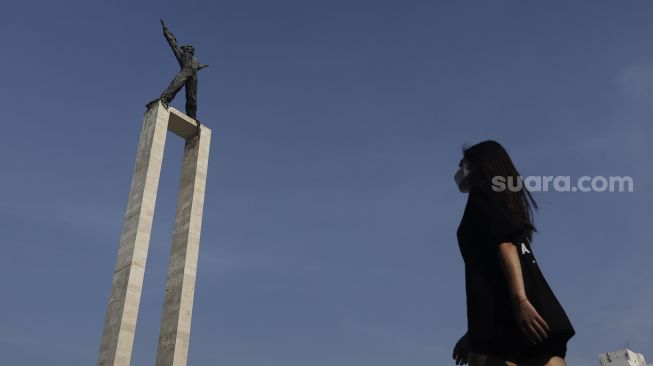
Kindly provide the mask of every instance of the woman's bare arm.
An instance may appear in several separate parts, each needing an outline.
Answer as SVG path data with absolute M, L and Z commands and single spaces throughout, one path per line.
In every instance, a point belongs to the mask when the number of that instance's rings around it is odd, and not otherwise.
M 515 245 L 509 242 L 506 242 L 499 244 L 499 256 L 500 262 L 507 279 L 512 301 L 519 301 L 526 298 L 525 288 L 524 286 L 520 262 L 517 249 Z
M 523 333 L 529 338 L 532 343 L 536 343 L 542 341 L 548 337 L 549 326 L 546 322 L 538 313 L 526 296 L 525 288 L 523 280 L 519 256 L 516 246 L 509 242 L 499 243 L 499 259 L 502 268 L 507 280 L 512 304 L 517 322 Z

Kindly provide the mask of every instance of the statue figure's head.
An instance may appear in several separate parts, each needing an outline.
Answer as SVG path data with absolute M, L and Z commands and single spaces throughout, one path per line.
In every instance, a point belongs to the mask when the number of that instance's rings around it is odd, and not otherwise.
M 180 47 L 183 52 L 188 53 L 192 55 L 194 55 L 194 47 L 192 45 L 188 44 Z

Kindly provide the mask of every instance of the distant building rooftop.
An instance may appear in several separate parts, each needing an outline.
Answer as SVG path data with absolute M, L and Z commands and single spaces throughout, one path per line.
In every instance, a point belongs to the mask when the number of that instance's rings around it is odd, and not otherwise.
M 653 364 L 646 364 L 645 358 L 641 353 L 637 353 L 627 348 L 619 350 L 610 352 L 603 353 L 599 355 L 600 366 L 653 366 Z

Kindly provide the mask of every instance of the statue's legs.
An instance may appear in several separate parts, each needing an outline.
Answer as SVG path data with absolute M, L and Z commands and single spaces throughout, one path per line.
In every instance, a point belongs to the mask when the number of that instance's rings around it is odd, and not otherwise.
M 185 92 L 186 102 L 185 106 L 186 114 L 193 119 L 197 120 L 196 116 L 197 104 L 197 76 L 194 74 L 186 79 L 185 86 Z
M 169 104 L 174 98 L 179 90 L 185 85 L 187 80 L 189 77 L 188 73 L 180 72 L 173 78 L 168 87 L 163 91 L 160 97 L 161 101 L 165 104 Z
M 165 90 L 161 94 L 160 98 L 149 102 L 146 106 L 149 110 L 159 99 L 166 107 L 171 102 L 182 87 L 185 87 L 186 104 L 185 105 L 186 114 L 190 117 L 196 120 L 197 123 L 198 135 L 200 130 L 200 121 L 196 118 L 197 102 L 197 77 L 195 73 L 182 69 L 173 79 Z

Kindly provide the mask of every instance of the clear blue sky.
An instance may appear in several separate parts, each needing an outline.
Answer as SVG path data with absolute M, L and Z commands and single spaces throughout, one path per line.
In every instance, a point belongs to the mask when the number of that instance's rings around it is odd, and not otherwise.
M 3 126 L 0 136 L 2 251 L 0 258 L 0 358 L 3 365 L 91 365 L 96 360 L 145 102 L 159 95 L 179 67 L 163 38 L 158 19 L 162 16 L 181 43 L 193 42 L 200 60 L 211 65 L 200 73 L 198 117 L 213 130 L 189 361 L 190 365 L 346 366 L 449 365 L 452 346 L 466 328 L 463 264 L 455 235 L 466 199 L 452 181 L 463 145 L 494 138 L 506 146 L 522 175 L 630 175 L 635 181 L 635 193 L 534 193 L 541 208 L 534 217 L 540 232 L 532 243 L 540 266 L 578 332 L 569 344 L 568 364 L 582 366 L 598 365 L 597 353 L 623 348 L 625 344 L 653 359 L 653 284 L 651 211 L 653 180 L 648 142 L 653 135 L 653 4 L 649 1 L 205 1 L 201 2 L 12 2 L 4 5 L 0 20 L 4 53 L 0 59 L 4 86 L 0 91 Z M 182 141 L 171 134 L 166 149 L 132 365 L 146 365 L 154 362 L 182 151 Z M 183 109 L 183 91 L 172 104 Z

